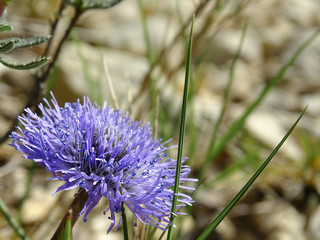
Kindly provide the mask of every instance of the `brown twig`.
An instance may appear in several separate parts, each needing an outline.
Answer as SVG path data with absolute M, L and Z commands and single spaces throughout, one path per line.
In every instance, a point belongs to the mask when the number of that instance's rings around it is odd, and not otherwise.
M 53 36 L 55 35 L 55 31 L 56 31 L 59 20 L 62 15 L 62 13 L 66 5 L 64 1 L 61 2 L 61 3 L 58 11 L 53 22 L 52 21 L 51 26 L 50 35 Z M 50 38 L 48 41 L 44 54 L 44 56 L 47 56 L 49 53 L 53 39 L 54 38 Z

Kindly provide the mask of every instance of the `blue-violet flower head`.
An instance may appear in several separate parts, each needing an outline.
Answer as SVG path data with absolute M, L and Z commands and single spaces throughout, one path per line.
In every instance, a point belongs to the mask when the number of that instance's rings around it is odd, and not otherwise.
M 13 132 L 10 136 L 13 140 L 11 145 L 24 154 L 23 157 L 34 161 L 53 174 L 52 180 L 61 180 L 66 182 L 54 191 L 75 189 L 79 187 L 85 189 L 88 194 L 88 199 L 80 213 L 86 222 L 88 213 L 96 206 L 102 197 L 106 197 L 110 203 L 106 212 L 110 212 L 109 218 L 111 222 L 108 232 L 116 225 L 115 214 L 121 212 L 121 203 L 124 202 L 127 207 L 134 215 L 136 224 L 138 218 L 142 223 L 153 225 L 163 230 L 170 224 L 170 215 L 172 203 L 173 192 L 170 188 L 174 185 L 176 169 L 176 160 L 169 158 L 166 152 L 169 148 L 165 147 L 165 143 L 152 137 L 152 130 L 148 123 L 144 125 L 140 122 L 131 120 L 129 116 L 104 104 L 101 109 L 96 103 L 91 103 L 88 97 L 84 97 L 83 104 L 79 101 L 72 103 L 65 103 L 64 107 L 60 107 L 52 94 L 52 107 L 45 98 L 46 107 L 39 103 L 40 116 L 28 109 L 18 118 L 23 127 L 17 127 L 17 131 Z M 193 190 L 193 188 L 181 186 L 185 181 L 198 181 L 187 177 L 190 172 L 189 166 L 183 164 L 180 179 L 180 188 Z M 178 215 L 180 208 L 193 202 L 191 197 L 182 193 L 178 193 Z M 121 217 L 116 226 L 116 230 L 121 222 Z M 121 185 L 122 195 L 120 191 Z

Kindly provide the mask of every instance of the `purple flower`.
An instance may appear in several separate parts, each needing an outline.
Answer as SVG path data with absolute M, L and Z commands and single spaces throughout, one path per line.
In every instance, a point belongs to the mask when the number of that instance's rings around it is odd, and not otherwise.
M 84 214 L 84 222 L 92 208 L 96 206 L 102 197 L 107 197 L 109 204 L 110 217 L 111 222 L 108 232 L 115 226 L 115 214 L 121 212 L 121 202 L 124 202 L 127 207 L 135 216 L 135 225 L 138 218 L 142 223 L 153 225 L 163 230 L 170 224 L 169 218 L 172 204 L 173 192 L 170 188 L 174 185 L 176 161 L 168 157 L 167 152 L 168 148 L 159 140 L 154 139 L 149 124 L 144 125 L 140 122 L 131 120 L 128 114 L 123 114 L 120 110 L 116 111 L 105 103 L 101 109 L 96 103 L 92 104 L 88 98 L 84 96 L 84 102 L 66 103 L 64 107 L 59 107 L 52 93 L 52 107 L 48 101 L 44 100 L 48 107 L 38 105 L 43 116 L 38 116 L 29 109 L 25 110 L 26 114 L 19 117 L 19 121 L 23 124 L 23 128 L 17 127 L 18 131 L 11 134 L 13 141 L 11 145 L 24 154 L 23 157 L 34 161 L 43 166 L 55 176 L 50 179 L 66 181 L 55 192 L 62 190 L 68 190 L 80 187 L 86 190 L 88 194 L 88 199 L 79 215 Z M 178 197 L 178 209 L 193 202 L 192 198 L 179 192 Z M 183 165 L 181 173 L 181 183 L 188 181 L 198 181 L 187 177 L 190 171 L 189 166 Z M 121 218 L 116 226 L 117 230 L 121 222 Z M 193 188 L 181 186 L 186 189 L 193 190 Z M 120 185 L 122 190 L 120 194 Z

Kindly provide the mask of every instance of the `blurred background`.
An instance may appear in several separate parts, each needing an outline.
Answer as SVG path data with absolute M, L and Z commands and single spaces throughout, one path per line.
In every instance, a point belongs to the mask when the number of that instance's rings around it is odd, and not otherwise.
M 191 16 L 196 13 L 193 39 L 192 74 L 188 106 L 187 123 L 184 152 L 192 169 L 192 176 L 200 179 L 200 185 L 193 195 L 196 201 L 193 207 L 186 209 L 188 216 L 176 218 L 180 239 L 195 239 L 236 194 L 280 141 L 305 107 L 309 105 L 307 112 L 293 133 L 251 189 L 216 230 L 209 239 L 237 240 L 266 239 L 320 239 L 319 177 L 320 149 L 320 37 L 316 38 L 304 51 L 286 73 L 282 80 L 270 89 L 258 107 L 249 115 L 240 131 L 216 154 L 211 153 L 230 127 L 262 92 L 305 40 L 320 27 L 320 2 L 316 0 L 202 0 L 125 0 L 113 8 L 104 10 L 89 10 L 82 14 L 62 47 L 60 55 L 46 82 L 46 88 L 52 91 L 60 104 L 87 96 L 101 105 L 106 99 L 108 104 L 129 112 L 133 119 L 149 121 L 155 130 L 156 138 L 172 139 L 171 144 L 178 143 L 179 122 L 185 71 L 185 63 Z M 60 183 L 47 180 L 51 175 L 28 160 L 21 158 L 21 154 L 8 145 L 10 139 L 0 145 L 0 197 L 4 201 L 32 239 L 46 239 L 52 235 L 65 211 L 72 201 L 74 192 L 65 192 L 50 196 Z M 50 34 L 50 24 L 54 19 L 62 1 L 45 0 L 12 0 L 7 9 L 7 22 L 15 28 L 12 32 L 1 33 L 0 38 L 15 37 L 23 38 Z M 0 64 L 0 137 L 6 134 L 12 122 L 27 104 L 29 94 L 35 87 L 35 70 L 27 71 L 12 70 Z M 90 214 L 85 224 L 80 217 L 74 229 L 74 239 L 122 239 L 121 229 L 106 236 L 108 226 L 106 217 L 101 212 L 107 208 L 107 202 L 101 201 L 98 207 Z M 19 63 L 42 56 L 46 43 L 23 50 L 17 50 L 8 57 Z M 0 239 L 17 239 L 5 219 L 0 215 Z M 62 35 L 73 14 L 71 6 L 65 10 L 57 28 L 58 37 Z M 233 76 L 224 116 L 218 128 L 217 124 L 231 77 Z M 243 46 L 233 69 L 233 60 L 239 48 L 241 37 L 245 32 Z M 107 69 L 115 92 L 115 99 L 112 95 L 106 73 Z M 172 156 L 177 156 L 174 149 Z

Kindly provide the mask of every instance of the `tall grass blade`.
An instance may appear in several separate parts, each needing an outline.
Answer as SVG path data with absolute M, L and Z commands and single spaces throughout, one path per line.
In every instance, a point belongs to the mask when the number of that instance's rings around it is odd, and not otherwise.
M 299 117 L 286 134 L 280 142 L 265 161 L 263 163 L 250 179 L 235 197 L 227 206 L 214 220 L 202 233 L 197 239 L 198 240 L 203 240 L 207 238 L 210 234 L 219 224 L 241 198 L 250 187 L 253 183 L 258 177 L 268 164 L 275 155 L 286 140 L 289 136 L 306 111 L 307 107 L 306 107 Z
M 247 20 L 243 29 L 242 32 L 239 45 L 236 53 L 232 61 L 229 73 L 228 81 L 226 89 L 225 88 L 223 103 L 221 111 L 214 129 L 212 137 L 210 143 L 208 150 L 209 149 L 213 148 L 217 137 L 217 134 L 219 130 L 221 124 L 226 111 L 230 93 L 232 84 L 233 83 L 235 68 L 236 68 L 236 64 L 240 56 L 240 55 L 243 45 L 248 25 L 248 20 Z
M 175 178 L 174 193 L 175 193 L 173 197 L 171 213 L 170 218 L 170 223 L 171 223 L 168 229 L 168 231 L 167 240 L 171 240 L 172 238 L 173 229 L 175 216 L 174 213 L 176 212 L 177 204 L 177 195 L 176 195 L 179 191 L 180 180 L 180 176 L 182 163 L 182 153 L 184 140 L 184 136 L 186 120 L 186 113 L 188 94 L 188 89 L 190 77 L 192 46 L 193 29 L 194 19 L 194 14 L 193 16 L 191 26 L 190 35 L 189 39 L 188 54 L 186 68 L 185 81 L 183 99 L 182 104 L 181 117 L 180 128 L 179 139 L 177 159 L 176 173 Z
M 265 97 L 269 91 L 279 83 L 282 79 L 289 68 L 293 65 L 296 60 L 302 53 L 305 49 L 317 36 L 320 32 L 320 29 L 318 29 L 305 41 L 302 44 L 296 51 L 286 64 L 281 68 L 273 79 L 268 83 L 260 94 L 256 99 L 246 110 L 241 116 L 241 117 L 234 122 L 220 140 L 214 148 L 209 149 L 205 160 L 202 166 L 201 171 L 201 177 L 204 177 L 205 171 L 208 167 L 211 162 L 217 157 L 229 142 L 235 135 L 243 126 L 248 116 L 258 107 Z

